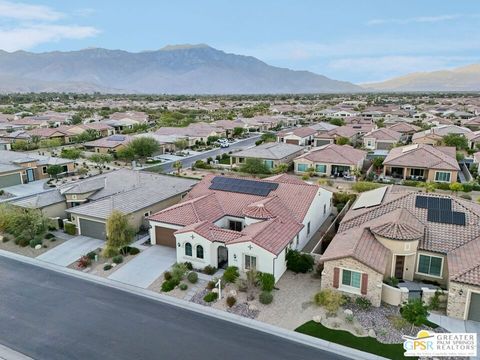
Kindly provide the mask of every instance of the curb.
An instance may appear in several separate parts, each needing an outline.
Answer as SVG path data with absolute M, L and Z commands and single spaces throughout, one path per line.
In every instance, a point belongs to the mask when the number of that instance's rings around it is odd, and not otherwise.
M 0 345 L 0 360 L 33 360 L 33 359 L 23 354 L 5 346 L 1 344 Z
M 8 258 L 56 272 L 95 283 L 143 297 L 204 315 L 212 316 L 218 319 L 241 325 L 259 331 L 322 350 L 331 352 L 335 354 L 353 359 L 364 360 L 382 360 L 386 358 L 306 335 L 290 330 L 285 329 L 256 320 L 247 318 L 226 312 L 179 299 L 113 280 L 79 272 L 73 269 L 65 268 L 61 266 L 13 253 L 4 250 L 0 250 L 0 256 Z M 2 354 L 0 349 L 0 359 Z M 22 359 L 20 358 L 10 358 L 13 359 Z

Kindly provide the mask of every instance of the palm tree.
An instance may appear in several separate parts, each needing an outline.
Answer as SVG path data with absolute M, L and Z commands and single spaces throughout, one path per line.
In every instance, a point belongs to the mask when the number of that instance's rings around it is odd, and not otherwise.
M 176 161 L 173 165 L 173 169 L 174 167 L 177 171 L 177 175 L 180 175 L 180 172 L 183 167 L 183 165 L 181 161 Z

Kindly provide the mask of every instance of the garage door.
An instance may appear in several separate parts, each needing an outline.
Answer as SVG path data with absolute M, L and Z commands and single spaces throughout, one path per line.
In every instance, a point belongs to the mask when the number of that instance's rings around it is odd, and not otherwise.
M 316 142 L 316 146 L 321 146 L 326 145 L 331 143 L 331 141 L 329 140 L 325 140 L 317 139 Z
M 384 142 L 377 142 L 377 149 L 380 150 L 389 150 L 394 147 L 392 143 Z
M 478 293 L 471 293 L 470 303 L 469 308 L 468 316 L 468 320 L 480 321 L 480 294 Z
M 106 232 L 105 223 L 90 220 L 84 219 L 80 219 L 80 229 L 81 235 L 91 237 L 93 238 L 105 240 L 106 236 Z
M 176 240 L 174 235 L 175 229 L 170 229 L 156 226 L 155 231 L 156 244 L 171 247 L 175 247 L 176 245 Z
M 6 187 L 22 184 L 21 175 L 20 173 L 14 173 L 16 174 L 11 174 L 0 176 L 0 189 Z
M 286 139 L 285 143 L 286 142 L 288 144 L 300 145 L 299 144 L 299 140 L 290 139 Z

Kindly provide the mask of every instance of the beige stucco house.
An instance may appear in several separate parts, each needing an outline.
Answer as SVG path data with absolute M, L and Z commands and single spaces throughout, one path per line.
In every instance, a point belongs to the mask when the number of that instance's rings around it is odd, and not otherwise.
M 448 296 L 447 307 L 447 315 L 459 318 L 480 321 L 480 206 L 472 202 L 450 196 L 412 192 L 397 191 L 391 187 L 383 187 L 361 195 L 342 220 L 337 233 L 320 259 L 324 265 L 321 284 L 322 288 L 332 288 L 352 296 L 362 296 L 368 298 L 374 306 L 380 306 L 382 301 L 394 305 L 400 305 L 410 297 L 421 296 L 426 303 L 436 290 L 443 289 L 444 294 Z M 396 287 L 385 283 L 392 276 L 401 281 Z

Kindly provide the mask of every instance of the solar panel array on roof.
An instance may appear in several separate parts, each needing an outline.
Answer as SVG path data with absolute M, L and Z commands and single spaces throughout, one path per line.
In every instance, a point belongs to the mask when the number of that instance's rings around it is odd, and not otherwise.
M 462 212 L 452 211 L 452 200 L 447 198 L 423 196 L 416 196 L 415 206 L 418 208 L 422 208 L 427 209 L 427 221 L 447 224 L 462 225 L 466 225 L 466 220 L 465 213 Z
M 217 176 L 212 179 L 212 182 L 209 189 L 247 194 L 261 196 L 267 196 L 273 190 L 278 189 L 278 183 L 263 182 L 259 181 Z
M 125 140 L 125 136 L 121 135 L 113 135 L 109 137 L 106 139 L 109 141 L 123 141 Z

